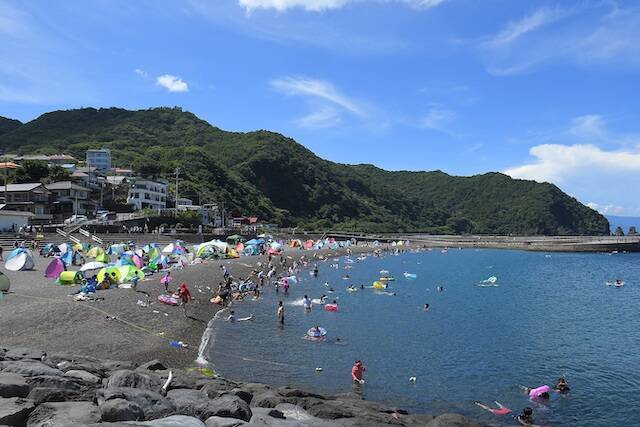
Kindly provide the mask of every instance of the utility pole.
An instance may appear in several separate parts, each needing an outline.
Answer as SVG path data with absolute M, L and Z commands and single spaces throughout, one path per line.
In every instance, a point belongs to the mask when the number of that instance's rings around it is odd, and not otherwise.
M 177 167 L 175 170 L 176 179 L 175 188 L 175 204 L 176 214 L 178 210 L 178 184 L 180 169 Z

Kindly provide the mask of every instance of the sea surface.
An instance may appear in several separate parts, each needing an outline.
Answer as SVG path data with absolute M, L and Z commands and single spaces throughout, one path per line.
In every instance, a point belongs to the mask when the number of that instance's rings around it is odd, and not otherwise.
M 226 377 L 280 385 L 292 385 L 325 393 L 358 392 L 370 400 L 385 402 L 415 412 L 458 412 L 486 422 L 515 425 L 513 418 L 493 416 L 472 404 L 476 400 L 491 405 L 496 399 L 518 414 L 525 406 L 533 407 L 536 421 L 540 425 L 605 426 L 637 425 L 640 393 L 640 254 L 608 254 L 544 253 L 498 250 L 450 249 L 446 254 L 438 250 L 391 255 L 347 264 L 345 256 L 319 263 L 320 273 L 316 279 L 306 271 L 300 272 L 298 283 L 292 285 L 288 296 L 268 288 L 260 300 L 237 303 L 234 307 L 239 318 L 253 313 L 256 321 L 233 323 L 215 321 L 215 337 L 209 344 L 208 360 Z M 553 385 L 558 376 L 565 376 L 571 387 L 569 395 L 553 395 L 547 404 L 531 402 L 519 386 Z M 345 290 L 350 284 L 370 286 L 380 277 L 379 270 L 387 270 L 397 279 L 388 288 L 396 297 L 367 288 L 351 294 Z M 304 294 L 317 299 L 323 292 L 339 302 L 339 312 L 327 312 L 317 305 L 306 313 L 300 302 Z M 366 367 L 366 385 L 357 388 L 350 382 L 350 369 L 355 359 L 362 359 Z M 326 342 L 304 339 L 306 331 L 317 324 L 328 330 Z M 284 327 L 277 325 L 276 306 L 280 299 L 286 303 L 286 321 Z M 618 277 L 627 283 L 622 289 L 605 285 Z M 493 275 L 497 278 L 495 287 L 476 286 Z M 403 271 L 418 275 L 414 281 L 404 278 Z M 428 312 L 423 309 L 424 303 L 431 304 Z M 325 282 L 336 291 L 331 295 Z

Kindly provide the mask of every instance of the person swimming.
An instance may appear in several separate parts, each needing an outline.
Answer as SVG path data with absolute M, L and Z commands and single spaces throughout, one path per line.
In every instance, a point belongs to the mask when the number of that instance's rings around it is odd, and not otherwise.
M 525 407 L 520 415 L 517 416 L 516 419 L 521 425 L 528 426 L 532 426 L 534 425 L 533 412 L 532 408 L 528 407 Z
M 427 303 L 425 303 L 424 306 L 424 311 L 428 311 L 430 308 L 429 304 Z
M 488 406 L 481 403 L 482 402 L 475 401 L 474 403 L 479 407 L 490 412 L 495 415 L 501 416 L 502 415 L 506 415 L 512 412 L 512 410 L 506 407 L 499 402 L 498 401 L 494 401 L 497 406 L 497 408 L 491 408 Z
M 328 297 L 324 294 L 322 294 L 320 298 L 321 305 L 322 304 L 324 304 L 325 300 Z
M 555 390 L 560 393 L 565 393 L 571 390 L 565 378 L 564 377 L 560 377 L 557 381 L 556 385 L 555 386 Z

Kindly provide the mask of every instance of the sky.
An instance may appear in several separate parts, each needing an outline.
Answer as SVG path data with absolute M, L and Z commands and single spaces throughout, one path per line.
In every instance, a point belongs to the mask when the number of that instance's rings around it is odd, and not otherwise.
M 176 105 L 225 130 L 240 131 L 267 129 L 292 137 L 323 158 L 343 163 L 370 163 L 389 170 L 441 170 L 456 176 L 498 171 L 520 178 L 552 183 L 584 203 L 605 214 L 640 216 L 640 61 L 640 1 L 389 0 L 169 0 L 19 1 L 0 0 L 0 115 L 27 122 L 50 110 L 92 107 L 150 108 Z

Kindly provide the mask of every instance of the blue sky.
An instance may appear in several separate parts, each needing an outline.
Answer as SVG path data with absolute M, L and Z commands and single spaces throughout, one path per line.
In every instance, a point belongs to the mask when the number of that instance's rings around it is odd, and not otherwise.
M 0 1 L 0 115 L 27 121 L 54 109 L 115 106 L 133 109 L 177 105 L 224 129 L 239 131 L 270 129 L 292 137 L 326 159 L 347 163 L 372 163 L 387 169 L 440 170 L 460 176 L 499 170 L 516 177 L 552 182 L 584 203 L 608 214 L 640 215 L 640 201 L 637 196 L 640 179 L 640 3 L 628 1 L 359 0 L 71 1 Z

